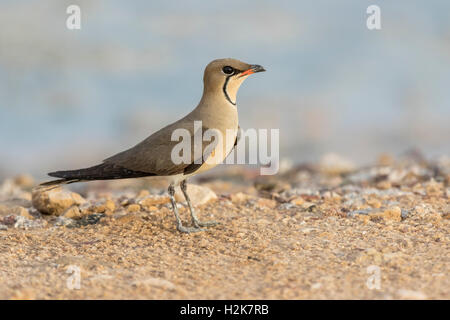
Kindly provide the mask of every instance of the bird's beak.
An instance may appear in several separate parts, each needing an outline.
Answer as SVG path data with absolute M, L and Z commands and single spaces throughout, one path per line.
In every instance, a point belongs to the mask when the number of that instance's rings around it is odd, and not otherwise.
M 251 65 L 250 68 L 240 73 L 239 77 L 247 76 L 258 72 L 262 72 L 266 71 L 262 66 L 258 65 Z

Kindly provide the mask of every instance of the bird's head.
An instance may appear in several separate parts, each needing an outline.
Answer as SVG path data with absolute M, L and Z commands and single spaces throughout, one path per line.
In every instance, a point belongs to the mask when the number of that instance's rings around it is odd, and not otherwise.
M 218 59 L 209 63 L 206 68 L 204 74 L 204 93 L 208 94 L 209 93 L 216 94 L 220 91 L 224 98 L 234 105 L 236 104 L 236 97 L 238 89 L 244 80 L 251 74 L 266 71 L 261 65 L 248 64 L 238 60 L 230 58 L 225 59 Z

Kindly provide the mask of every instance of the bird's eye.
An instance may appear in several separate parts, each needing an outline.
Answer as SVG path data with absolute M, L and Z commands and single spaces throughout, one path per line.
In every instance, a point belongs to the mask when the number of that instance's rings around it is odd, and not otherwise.
M 230 75 L 234 73 L 234 68 L 233 68 L 230 66 L 224 66 L 222 70 L 224 74 Z

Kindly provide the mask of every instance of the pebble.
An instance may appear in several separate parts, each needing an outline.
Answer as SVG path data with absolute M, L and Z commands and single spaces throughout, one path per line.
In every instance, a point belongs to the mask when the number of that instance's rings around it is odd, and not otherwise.
M 294 204 L 290 203 L 283 203 L 278 206 L 279 211 L 280 210 L 288 210 L 298 207 Z
M 62 216 L 66 218 L 75 219 L 80 219 L 83 215 L 79 208 L 76 206 L 72 206 L 63 213 Z
M 17 216 L 13 215 L 9 215 L 2 218 L 0 218 L 0 224 L 2 224 L 8 226 L 12 226 L 16 222 Z
M 112 214 L 116 209 L 116 205 L 114 201 L 110 199 L 105 199 L 107 200 L 102 201 L 94 206 L 94 208 L 95 212 L 100 213 Z
M 126 207 L 126 211 L 129 213 L 139 212 L 141 210 L 141 206 L 137 204 L 131 204 Z
M 366 209 L 354 210 L 347 213 L 348 218 L 349 217 L 354 217 L 360 215 L 368 216 L 372 221 L 376 221 L 380 219 L 387 221 L 395 221 L 400 222 L 402 219 L 402 208 L 401 210 L 398 206 L 394 206 L 383 210 L 370 208 Z
M 58 216 L 54 223 L 54 226 L 67 226 L 71 225 L 74 221 L 73 219 L 61 216 Z
M 444 188 L 443 183 L 439 183 L 437 182 L 433 179 L 431 179 L 427 184 L 426 182 L 425 188 L 428 196 L 439 196 L 444 192 Z
M 197 206 L 205 204 L 209 202 L 217 199 L 217 195 L 208 187 L 191 184 L 187 184 L 187 192 L 191 201 L 192 205 Z M 177 188 L 175 195 L 176 201 L 181 202 L 185 202 L 184 196 L 180 189 Z
M 371 211 L 372 213 L 373 209 L 365 209 L 363 210 L 356 210 L 348 212 L 347 215 L 349 217 L 355 217 L 357 215 L 368 215 Z
M 249 200 L 252 200 L 253 198 L 252 196 L 241 192 L 237 192 L 237 193 L 232 194 L 231 193 L 230 198 L 233 203 L 240 203 L 245 202 Z
M 154 206 L 163 204 L 170 203 L 170 199 L 169 196 L 165 195 L 148 195 L 143 198 L 138 200 L 138 204 L 142 206 L 143 208 L 147 209 Z
M 66 210 L 75 205 L 80 205 L 87 202 L 86 200 L 78 194 L 70 191 L 64 190 L 58 187 L 53 189 L 38 188 L 32 191 L 32 203 L 35 208 L 43 214 L 54 215 L 58 216 L 64 213 Z
M 31 200 L 31 196 L 30 192 L 24 191 L 21 187 L 16 184 L 15 184 L 13 179 L 5 179 L 1 185 L 0 186 L 0 200 L 8 199 L 12 199 L 16 198 L 21 199 Z
M 398 222 L 402 220 L 402 213 L 401 208 L 397 207 L 399 206 L 395 206 L 385 210 L 380 214 L 375 214 L 375 215 L 383 217 L 383 219 L 387 220 L 391 220 L 396 221 Z
M 259 198 L 257 201 L 257 205 L 261 207 L 265 207 L 271 209 L 275 208 L 277 206 L 277 202 L 274 200 L 269 199 L 265 198 Z
M 44 227 L 48 224 L 47 223 L 46 221 L 42 219 L 34 220 L 26 219 L 28 218 L 21 216 L 17 216 L 16 219 L 14 226 L 14 228 L 28 229 L 31 228 L 39 228 Z
M 21 206 L 0 204 L 0 216 L 5 216 L 10 215 L 21 216 L 25 217 L 29 219 L 34 219 L 34 218 L 29 212 L 27 209 Z
M 351 161 L 337 154 L 333 153 L 328 153 L 321 158 L 319 162 L 319 170 L 323 173 L 330 175 L 338 175 L 348 173 L 354 171 L 356 167 Z
M 79 206 L 82 215 L 84 215 L 96 213 L 104 213 L 108 215 L 109 215 L 113 214 L 116 209 L 116 205 L 114 201 L 110 199 L 104 199 L 90 203 L 87 202 Z
M 35 181 L 33 177 L 31 175 L 27 174 L 21 174 L 17 176 L 13 178 L 13 180 L 16 185 L 22 188 L 30 188 L 34 186 L 35 185 Z
M 305 203 L 305 200 L 301 197 L 297 197 L 293 199 L 289 202 L 294 205 L 299 206 Z
M 392 186 L 391 182 L 387 180 L 383 180 L 383 181 L 378 182 L 376 186 L 377 186 L 378 189 L 385 190 L 392 188 Z
M 406 219 L 409 215 L 410 214 L 408 210 L 402 208 L 401 211 L 401 217 L 402 219 Z
M 100 221 L 100 219 L 106 216 L 104 213 L 95 213 L 90 215 L 84 216 L 80 219 L 78 220 L 72 220 L 72 223 L 67 227 L 76 227 L 85 226 L 89 225 L 96 224 Z

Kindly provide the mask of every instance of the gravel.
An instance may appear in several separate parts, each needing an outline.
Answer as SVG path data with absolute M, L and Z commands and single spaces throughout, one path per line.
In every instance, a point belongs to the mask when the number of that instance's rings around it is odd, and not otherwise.
M 164 199 L 166 192 L 158 185 L 152 185 L 150 180 L 85 184 L 80 192 L 87 202 L 80 204 L 83 215 L 75 219 L 49 214 L 37 214 L 34 208 L 26 208 L 31 216 L 10 216 L 7 211 L 0 218 L 0 299 L 450 299 L 449 258 L 449 187 L 448 162 L 439 162 L 440 170 L 431 170 L 437 163 L 398 160 L 381 170 L 382 176 L 377 178 L 378 167 L 358 169 L 342 161 L 337 168 L 332 168 L 332 161 L 326 161 L 326 170 L 317 165 L 299 166 L 274 177 L 241 180 L 235 181 L 224 171 L 220 176 L 201 177 L 206 194 L 215 193 L 207 203 L 197 207 L 198 216 L 203 220 L 215 220 L 222 223 L 201 233 L 183 234 L 176 231 L 173 214 Z M 1 189 L 0 199 L 21 198 L 31 201 L 30 178 L 25 185 L 13 184 L 24 179 L 8 179 Z M 189 225 L 188 208 L 182 202 L 179 206 L 183 220 Z M 159 190 L 154 202 L 146 190 Z M 243 167 L 240 176 L 251 176 Z M 146 206 L 137 204 L 144 198 Z M 129 205 L 137 205 L 130 211 Z

